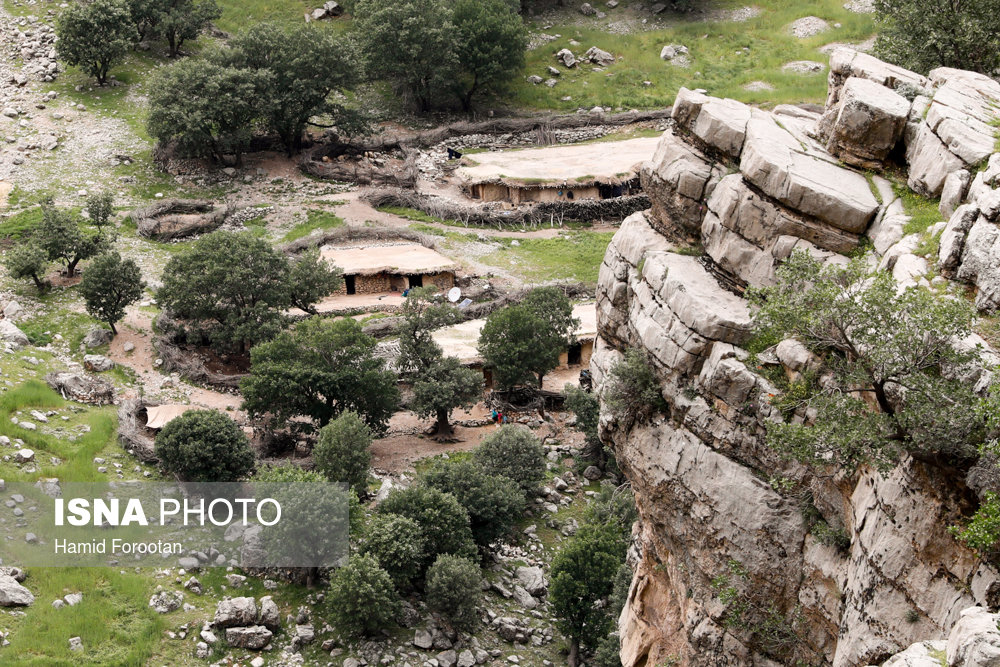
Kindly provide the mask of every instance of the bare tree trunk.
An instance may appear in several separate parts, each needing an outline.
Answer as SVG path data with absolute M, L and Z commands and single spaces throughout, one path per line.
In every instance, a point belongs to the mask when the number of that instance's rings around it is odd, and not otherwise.
M 568 658 L 568 663 L 569 667 L 578 667 L 579 663 L 579 654 L 580 648 L 579 641 L 574 637 L 570 642 L 570 648 Z

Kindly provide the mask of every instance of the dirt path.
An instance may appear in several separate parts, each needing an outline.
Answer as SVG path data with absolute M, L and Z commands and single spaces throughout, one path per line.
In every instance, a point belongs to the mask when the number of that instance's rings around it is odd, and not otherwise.
M 241 423 L 246 416 L 238 410 L 242 401 L 238 395 L 228 394 L 186 384 L 161 373 L 155 364 L 157 357 L 152 341 L 152 316 L 134 306 L 128 309 L 125 319 L 119 324 L 119 333 L 110 344 L 109 357 L 118 364 L 130 368 L 136 373 L 138 382 L 144 395 L 159 400 L 177 400 L 184 398 L 193 405 L 226 412 Z M 139 388 L 124 392 L 125 397 L 138 397 Z M 130 351 L 124 350 L 129 343 L 135 348 Z

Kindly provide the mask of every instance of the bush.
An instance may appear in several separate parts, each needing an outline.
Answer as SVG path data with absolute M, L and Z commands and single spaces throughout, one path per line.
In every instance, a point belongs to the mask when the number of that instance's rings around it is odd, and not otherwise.
M 611 414 L 620 422 L 629 427 L 635 422 L 647 420 L 666 409 L 666 404 L 660 392 L 660 387 L 647 353 L 639 349 L 629 349 L 623 359 L 612 366 L 603 395 L 605 405 Z
M 454 496 L 425 485 L 418 484 L 405 489 L 394 490 L 379 507 L 379 512 L 386 514 L 395 514 L 409 518 L 419 525 L 425 540 L 425 557 L 420 564 L 423 572 L 439 555 L 444 554 L 475 558 L 478 553 L 472 537 L 469 515 Z
M 225 414 L 210 410 L 191 410 L 170 421 L 157 435 L 155 442 L 155 451 L 162 467 L 187 481 L 200 482 L 230 482 L 239 480 L 252 471 L 254 466 L 254 456 L 246 436 L 238 425 Z
M 503 476 L 515 481 L 526 494 L 531 495 L 535 494 L 546 473 L 545 450 L 538 439 L 526 428 L 514 425 L 506 425 L 483 439 L 473 454 L 473 459 L 487 474 Z
M 49 281 L 44 278 L 49 262 L 46 252 L 34 242 L 27 242 L 15 246 L 8 250 L 4 258 L 4 264 L 13 279 L 19 279 L 30 278 L 39 291 L 46 291 L 51 285 Z
M 331 616 L 336 627 L 345 633 L 357 635 L 372 635 L 392 625 L 402 605 L 399 596 L 388 573 L 380 567 L 375 558 L 369 555 L 356 555 L 351 557 L 345 566 L 336 571 L 331 580 L 328 601 Z
M 516 482 L 504 476 L 487 474 L 480 466 L 468 461 L 443 460 L 438 462 L 424 474 L 422 481 L 427 485 L 454 496 L 468 512 L 473 539 L 481 547 L 485 547 L 507 534 L 525 510 L 525 495 Z
M 875 0 L 874 6 L 879 30 L 875 48 L 877 55 L 886 60 L 923 73 L 940 66 L 968 69 L 992 75 L 1000 65 L 1000 15 L 994 0 L 967 0 L 963 2 L 945 2 L 938 0 Z
M 598 434 L 600 411 L 600 404 L 596 395 L 572 384 L 565 384 L 564 391 L 566 408 L 573 413 L 576 418 L 576 423 L 574 428 L 585 436 L 583 459 L 589 463 L 603 468 L 607 461 L 607 454 Z
M 389 574 L 398 590 L 409 590 L 421 571 L 421 564 L 425 559 L 425 539 L 420 525 L 411 519 L 403 516 L 392 514 L 377 514 L 371 518 L 360 546 L 360 553 L 374 557 L 382 568 Z
M 448 555 L 440 555 L 428 570 L 426 581 L 426 600 L 429 607 L 449 619 L 456 628 L 468 629 L 474 626 L 477 620 L 477 604 L 482 594 L 481 587 L 482 576 L 477 565 L 465 558 Z
M 372 457 L 371 451 L 372 435 L 365 423 L 353 412 L 346 412 L 320 430 L 318 442 L 313 453 L 317 469 L 330 481 L 345 483 L 352 487 L 359 497 L 363 497 L 367 492 L 368 475 Z

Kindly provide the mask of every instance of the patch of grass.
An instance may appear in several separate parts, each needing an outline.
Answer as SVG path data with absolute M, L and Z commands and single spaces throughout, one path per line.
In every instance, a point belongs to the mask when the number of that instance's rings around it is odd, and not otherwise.
M 938 209 L 940 200 L 927 199 L 912 191 L 903 184 L 894 183 L 893 188 L 896 195 L 901 199 L 905 212 L 911 219 L 905 225 L 903 230 L 904 234 L 923 233 L 932 225 L 943 219 Z
M 541 283 L 556 280 L 572 280 L 596 285 L 600 267 L 607 247 L 614 233 L 601 232 L 573 231 L 551 239 L 517 239 L 518 246 L 513 245 L 513 239 L 497 239 L 502 245 L 501 249 L 481 258 L 482 263 L 506 269 L 523 277 L 529 281 Z
M 24 238 L 42 221 L 42 214 L 41 207 L 35 207 L 29 208 L 9 216 L 0 223 L 0 238 L 7 238 L 17 240 Z
M 146 578 L 133 574 L 125 574 L 109 568 L 37 568 L 30 571 L 30 585 L 38 601 L 21 617 L 11 617 L 3 622 L 11 627 L 10 646 L 4 648 L 3 663 L 33 667 L 75 667 L 87 665 L 138 667 L 147 664 L 154 648 L 166 626 L 165 620 L 147 605 L 154 586 Z M 84 592 L 83 602 L 75 606 L 55 609 L 48 603 L 70 592 Z M 80 636 L 84 646 L 84 652 L 69 651 L 68 637 Z
M 344 221 L 342 218 L 326 211 L 312 209 L 307 211 L 306 216 L 306 220 L 297 224 L 286 233 L 283 239 L 284 242 L 291 242 L 309 235 L 314 231 L 332 229 L 343 225 Z
M 859 42 L 876 32 L 871 16 L 847 12 L 840 0 L 808 0 L 792 3 L 781 0 L 762 0 L 753 4 L 763 10 L 759 16 L 743 23 L 695 21 L 679 15 L 661 19 L 662 28 L 623 35 L 606 30 L 608 24 L 621 20 L 623 8 L 609 11 L 606 20 L 587 20 L 584 26 L 576 15 L 549 27 L 543 32 L 562 36 L 527 53 L 526 69 L 515 83 L 514 102 L 523 107 L 572 110 L 582 107 L 627 108 L 662 108 L 671 105 L 678 87 L 703 88 L 713 95 L 737 99 L 748 103 L 769 104 L 824 101 L 827 87 L 825 72 L 806 75 L 783 71 L 782 64 L 796 60 L 828 61 L 817 49 L 830 42 Z M 566 47 L 579 55 L 592 45 L 614 54 L 620 60 L 599 72 L 589 63 L 581 63 L 570 71 L 557 64 L 553 54 Z M 786 26 L 797 19 L 811 14 L 841 26 L 807 39 L 797 39 L 789 33 Z M 684 44 L 690 49 L 691 67 L 677 67 L 658 58 L 663 46 L 671 43 Z M 525 78 L 534 73 L 548 79 L 547 66 L 558 66 L 562 73 L 554 87 L 529 84 Z M 743 85 L 762 79 L 776 88 L 772 91 L 747 91 Z M 532 27 L 542 31 L 538 21 Z M 725 7 L 739 6 L 726 1 Z M 569 45 L 572 38 L 579 46 Z
M 57 307 L 31 318 L 19 324 L 20 329 L 25 333 L 32 345 L 44 347 L 53 341 L 56 334 L 60 334 L 65 337 L 71 350 L 77 350 L 89 329 L 100 324 L 94 319 L 88 315 Z

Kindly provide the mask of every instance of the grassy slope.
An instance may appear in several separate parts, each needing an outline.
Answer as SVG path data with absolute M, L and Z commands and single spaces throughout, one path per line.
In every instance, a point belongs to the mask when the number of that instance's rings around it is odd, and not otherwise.
M 536 21 L 532 29 L 552 35 L 559 33 L 562 37 L 529 52 L 525 76 L 536 74 L 547 79 L 546 66 L 557 64 L 553 54 L 565 47 L 580 55 L 591 46 L 597 46 L 623 59 L 601 72 L 593 72 L 591 64 L 581 65 L 570 71 L 558 66 L 564 72 L 554 88 L 527 83 L 523 78 L 517 83 L 512 101 L 526 107 L 570 110 L 597 105 L 614 108 L 647 108 L 669 106 L 678 87 L 705 88 L 713 95 L 762 104 L 823 101 L 826 91 L 826 77 L 824 73 L 807 75 L 782 72 L 781 65 L 794 60 L 828 61 L 817 48 L 832 42 L 859 42 L 874 34 L 871 16 L 854 14 L 844 9 L 842 0 L 807 0 L 793 3 L 782 0 L 762 0 L 751 4 L 764 10 L 761 15 L 744 23 L 726 22 L 713 23 L 677 21 L 668 28 L 625 35 L 608 34 L 602 27 L 617 19 L 616 10 L 609 10 L 607 19 L 588 21 L 587 26 L 556 24 L 543 31 Z M 808 39 L 796 39 L 787 30 L 787 25 L 798 18 L 813 15 L 842 26 Z M 667 63 L 658 58 L 662 46 L 677 43 L 690 47 L 691 67 L 684 69 Z M 774 91 L 748 92 L 742 86 L 758 79 L 776 86 Z M 738 7 L 748 3 L 741 2 L 717 5 Z M 571 47 L 569 40 L 574 38 L 580 45 Z

